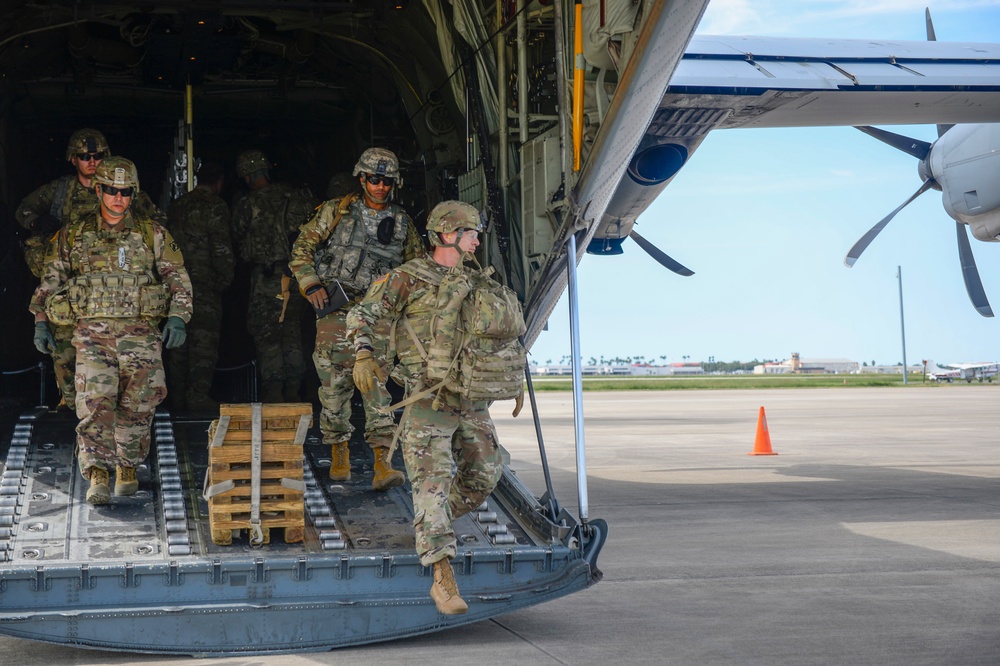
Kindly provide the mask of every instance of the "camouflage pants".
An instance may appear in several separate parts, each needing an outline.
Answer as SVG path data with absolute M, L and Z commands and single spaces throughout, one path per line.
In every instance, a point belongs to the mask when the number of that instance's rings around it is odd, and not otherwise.
M 191 319 L 187 326 L 187 338 L 185 344 L 168 352 L 167 375 L 169 389 L 173 399 L 179 399 L 179 404 L 187 404 L 206 399 L 210 391 L 217 362 L 222 314 L 222 295 L 204 285 L 195 285 L 193 303 L 194 307 Z
M 64 326 L 51 325 L 51 329 L 55 342 L 55 348 L 52 354 L 52 358 L 56 382 L 60 393 L 67 406 L 73 407 L 76 397 L 75 380 L 76 352 L 72 342 L 75 329 L 74 325 Z
M 502 458 L 495 430 L 488 409 L 488 403 L 454 400 L 440 406 L 438 410 L 432 409 L 433 395 L 411 404 L 404 417 L 401 443 L 406 468 L 412 487 L 416 549 L 422 565 L 427 566 L 447 557 L 455 557 L 457 550 L 452 521 L 479 507 L 494 489 L 502 473 Z
M 320 428 L 327 444 L 348 441 L 355 428 L 351 423 L 351 404 L 355 389 L 353 381 L 353 369 L 355 358 L 354 345 L 347 335 L 346 318 L 349 308 L 345 307 L 317 320 L 316 342 L 313 358 L 320 382 L 318 396 L 322 407 L 320 415 Z M 375 390 L 363 397 L 365 416 L 365 439 L 373 447 L 389 447 L 394 434 L 395 424 L 391 416 L 377 410 L 390 404 L 390 397 L 383 387 L 379 386 Z M 383 334 L 374 341 L 376 358 L 384 359 L 386 351 L 386 338 Z
M 148 323 L 117 321 L 98 334 L 84 321 L 77 327 L 73 342 L 77 352 L 76 385 L 77 392 L 76 411 L 80 421 L 76 429 L 78 462 L 83 476 L 89 478 L 90 467 L 97 466 L 112 469 L 118 464 L 135 467 L 145 460 L 150 448 L 151 425 L 156 407 L 165 399 L 166 389 L 161 357 L 161 336 L 159 331 Z
M 300 384 L 304 377 L 306 368 L 301 336 L 301 322 L 302 310 L 305 300 L 299 293 L 294 281 L 290 286 L 290 296 L 283 323 L 278 321 L 282 311 L 281 288 L 281 272 L 277 271 L 270 277 L 264 275 L 262 266 L 255 266 L 251 278 L 251 289 L 247 321 L 248 329 L 254 340 L 258 365 L 261 375 L 264 395 L 270 390 L 280 394 L 286 384 Z

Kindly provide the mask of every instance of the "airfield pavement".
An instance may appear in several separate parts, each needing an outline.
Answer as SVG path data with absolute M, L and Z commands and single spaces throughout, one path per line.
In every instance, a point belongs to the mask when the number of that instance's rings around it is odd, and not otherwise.
M 590 517 L 607 519 L 610 534 L 598 563 L 606 577 L 594 587 L 561 599 L 479 623 L 411 639 L 323 653 L 198 659 L 92 651 L 0 637 L 0 662 L 14 665 L 180 664 L 301 665 L 350 664 L 354 666 L 484 664 L 761 664 L 994 665 L 1000 663 L 1000 386 L 955 384 L 905 387 L 739 391 L 598 392 L 584 394 Z M 538 393 L 538 404 L 557 497 L 575 513 L 578 508 L 571 393 Z M 539 494 L 544 490 L 529 406 L 516 421 L 509 416 L 510 402 L 497 404 L 493 410 L 500 435 L 520 476 Z M 752 456 L 760 406 L 765 407 L 774 456 Z

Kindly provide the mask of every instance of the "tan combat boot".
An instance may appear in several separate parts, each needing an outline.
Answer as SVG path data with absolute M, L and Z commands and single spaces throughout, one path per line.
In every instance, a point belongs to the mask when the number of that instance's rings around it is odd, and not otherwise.
M 90 468 L 90 486 L 86 495 L 86 499 L 89 504 L 96 505 L 101 505 L 110 503 L 111 497 L 109 486 L 109 472 L 105 469 L 94 466 Z
M 372 485 L 373 489 L 377 491 L 382 491 L 402 485 L 405 479 L 403 473 L 392 468 L 389 456 L 389 449 L 386 447 L 373 447 L 374 461 L 374 475 Z
M 120 464 L 116 469 L 116 480 L 113 493 L 117 496 L 129 496 L 136 493 L 139 485 L 136 476 L 136 470 L 132 467 L 122 467 Z
M 350 481 L 351 477 L 349 447 L 347 441 L 332 444 L 331 450 L 331 464 L 329 474 L 330 479 L 336 481 Z
M 450 558 L 445 558 L 434 563 L 434 580 L 430 592 L 430 596 L 434 601 L 439 612 L 446 615 L 454 615 L 467 613 L 468 607 L 467 603 L 461 598 L 450 562 Z

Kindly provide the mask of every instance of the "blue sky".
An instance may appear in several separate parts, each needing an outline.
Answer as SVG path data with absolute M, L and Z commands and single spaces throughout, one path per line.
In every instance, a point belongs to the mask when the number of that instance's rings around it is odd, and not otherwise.
M 916 160 L 849 127 L 725 130 L 712 132 L 675 179 L 638 220 L 636 231 L 697 273 L 685 279 L 664 270 L 629 240 L 624 255 L 613 257 L 586 256 L 579 267 L 582 357 L 666 356 L 667 362 L 784 359 L 798 351 L 804 359 L 845 358 L 863 363 L 895 364 L 903 361 L 897 266 L 901 266 L 907 362 L 912 365 L 930 357 L 939 363 L 1000 360 L 1000 317 L 985 319 L 974 311 L 966 294 L 959 265 L 954 221 L 943 211 L 940 192 L 929 191 L 898 214 L 850 270 L 842 259 L 855 240 L 920 187 Z M 699 33 L 803 37 L 925 39 L 924 6 L 930 6 L 938 40 L 1000 42 L 1000 0 L 925 2 L 897 0 L 834 2 L 802 0 L 712 0 L 700 27 Z M 531 351 L 533 363 L 556 362 L 570 351 L 567 298 L 563 297 Z M 990 304 L 1000 314 L 1000 245 L 971 241 Z M 934 126 L 899 126 L 886 129 L 931 142 L 937 137 Z

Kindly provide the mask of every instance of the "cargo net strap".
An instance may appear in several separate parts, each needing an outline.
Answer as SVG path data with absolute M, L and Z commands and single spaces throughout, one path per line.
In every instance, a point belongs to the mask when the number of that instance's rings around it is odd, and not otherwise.
M 251 497 L 251 529 L 254 534 L 259 534 L 262 543 L 263 536 L 259 516 L 260 510 L 262 447 L 262 403 L 252 403 L 252 410 Z M 225 480 L 209 486 L 209 474 L 206 474 L 203 486 L 203 497 L 207 500 L 236 488 L 235 480 Z M 222 446 L 232 418 L 226 414 L 220 418 L 209 445 L 213 448 Z M 300 446 L 304 443 L 312 417 L 304 414 L 299 420 L 294 442 Z M 305 492 L 306 486 L 304 481 L 287 478 L 280 478 L 280 485 L 285 488 Z
M 258 547 L 262 545 L 264 540 L 260 517 L 261 485 L 262 441 L 262 403 L 256 403 L 251 404 L 252 410 L 251 425 L 252 429 L 251 452 L 251 501 L 250 534 L 249 542 L 251 547 Z

